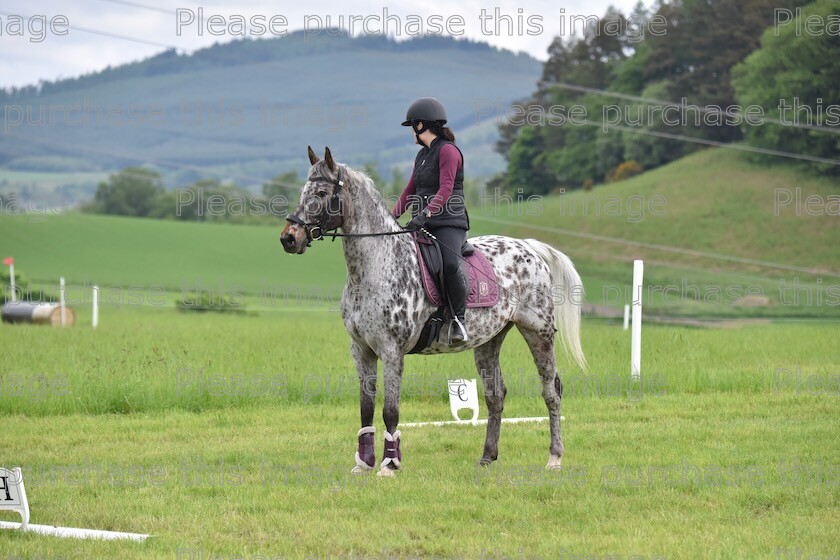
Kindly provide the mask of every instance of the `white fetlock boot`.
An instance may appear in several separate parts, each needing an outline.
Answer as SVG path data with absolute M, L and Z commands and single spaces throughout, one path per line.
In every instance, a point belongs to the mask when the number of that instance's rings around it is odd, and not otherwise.
M 379 469 L 378 476 L 395 476 L 395 471 L 400 468 L 401 464 L 400 437 L 400 431 L 397 430 L 392 434 L 386 431 L 385 436 L 384 457 Z

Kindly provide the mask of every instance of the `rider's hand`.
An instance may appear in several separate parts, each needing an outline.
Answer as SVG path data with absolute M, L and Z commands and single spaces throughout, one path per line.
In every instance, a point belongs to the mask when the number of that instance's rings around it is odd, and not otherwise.
M 427 219 L 428 219 L 424 212 L 420 212 L 407 224 L 406 229 L 411 230 L 416 230 L 422 228 L 425 224 Z

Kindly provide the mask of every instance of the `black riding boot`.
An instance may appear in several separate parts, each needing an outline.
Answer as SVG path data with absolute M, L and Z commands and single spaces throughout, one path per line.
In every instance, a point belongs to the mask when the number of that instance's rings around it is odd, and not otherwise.
M 467 266 L 461 253 L 461 249 L 467 237 L 467 231 L 459 228 L 451 227 L 438 227 L 432 231 L 441 245 L 441 253 L 446 296 L 452 309 L 454 317 L 450 325 L 449 334 L 450 344 L 457 345 L 467 341 L 468 337 L 464 320 L 465 316 L 466 301 L 468 293 L 468 277 Z
M 468 293 L 468 279 L 465 263 L 463 259 L 459 259 L 459 266 L 455 273 L 446 278 L 447 297 L 451 303 L 452 309 L 454 316 L 450 329 L 450 344 L 457 345 L 464 343 L 468 340 L 465 322 L 465 315 L 466 301 Z

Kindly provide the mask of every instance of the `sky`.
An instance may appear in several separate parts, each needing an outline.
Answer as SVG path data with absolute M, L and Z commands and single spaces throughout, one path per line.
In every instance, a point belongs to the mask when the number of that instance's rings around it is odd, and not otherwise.
M 338 26 L 357 35 L 365 24 L 368 32 L 385 33 L 399 40 L 418 35 L 421 24 L 424 31 L 485 41 L 493 45 L 515 51 L 524 51 L 541 60 L 547 57 L 546 50 L 555 36 L 569 37 L 573 34 L 572 17 L 602 16 L 610 4 L 629 14 L 637 0 L 500 1 L 491 3 L 469 0 L 458 2 L 427 0 L 423 2 L 400 0 L 383 4 L 365 0 L 350 2 L 281 2 L 266 0 L 239 2 L 207 0 L 196 4 L 159 0 L 4 0 L 0 6 L 0 88 L 76 76 L 148 57 L 170 47 L 186 52 L 242 37 L 269 38 L 305 28 L 311 37 L 317 37 L 328 26 Z M 235 15 L 253 23 L 245 28 L 237 27 Z

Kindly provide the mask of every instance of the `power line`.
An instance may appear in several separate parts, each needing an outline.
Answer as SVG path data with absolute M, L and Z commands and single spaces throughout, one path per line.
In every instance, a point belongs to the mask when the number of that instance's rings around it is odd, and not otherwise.
M 98 1 L 114 4 L 152 11 L 178 17 L 178 12 L 175 10 L 169 10 L 135 2 L 131 2 L 124 0 L 100 0 Z M 197 18 L 199 22 L 203 24 L 204 17 L 199 15 Z M 243 28 L 246 30 L 252 29 L 252 27 L 243 23 Z
M 740 144 L 723 142 L 719 141 L 696 138 L 683 135 L 662 132 L 650 130 L 627 127 L 601 122 L 595 122 L 584 120 L 582 124 L 599 127 L 605 127 L 626 132 L 682 141 L 699 144 L 724 148 L 789 158 L 798 160 L 822 163 L 833 165 L 840 165 L 840 160 L 829 159 L 805 154 L 800 154 Z
M 816 269 L 733 256 L 653 243 L 618 238 L 569 230 L 560 228 L 529 223 L 515 222 L 485 217 L 481 218 L 494 223 L 528 229 L 532 229 L 596 241 L 618 244 L 634 247 L 639 247 L 692 256 L 719 260 L 782 270 L 786 270 L 820 276 L 836 277 L 840 278 L 840 273 L 831 271 L 821 271 Z
M 593 93 L 611 97 L 636 101 L 649 105 L 665 107 L 670 107 L 682 109 L 688 107 L 681 104 L 670 101 L 631 95 L 600 89 L 565 83 L 557 83 L 551 85 L 564 89 L 586 93 Z M 840 128 L 835 128 L 819 125 L 813 125 L 801 123 L 786 123 L 778 119 L 762 116 L 761 119 L 762 123 L 767 122 L 781 126 L 799 128 L 821 132 L 836 134 L 840 134 Z M 709 113 L 731 117 L 743 117 L 742 113 L 724 110 L 714 107 L 693 105 L 692 108 L 696 108 L 701 113 Z
M 99 1 L 131 7 L 153 11 L 164 14 L 169 15 L 177 14 L 173 11 L 144 4 L 122 0 L 99 0 Z
M 774 284 L 782 280 L 788 280 L 784 277 L 769 276 L 724 269 L 713 270 L 706 267 L 693 266 L 677 263 L 673 261 L 645 258 L 645 262 L 656 265 L 662 268 L 668 268 L 678 270 L 685 270 L 708 275 L 713 274 L 717 276 L 723 275 L 752 280 L 750 281 Z M 599 251 L 592 251 L 587 249 L 585 253 L 586 257 L 596 256 L 605 258 L 605 259 L 629 264 L 630 259 L 621 255 Z M 801 282 L 801 284 L 815 287 L 819 285 L 815 281 L 807 282 Z M 702 279 L 698 282 L 705 282 Z M 569 254 L 573 253 L 570 249 Z
M 118 39 L 142 44 L 170 49 L 178 50 L 177 46 L 157 42 L 121 34 L 84 27 L 69 25 L 65 26 L 71 30 L 100 36 Z M 28 21 L 34 17 L 27 15 L 0 10 L 0 15 L 20 17 Z

